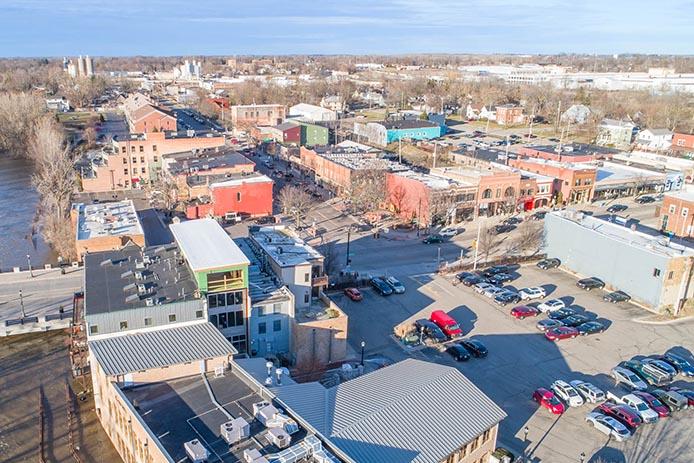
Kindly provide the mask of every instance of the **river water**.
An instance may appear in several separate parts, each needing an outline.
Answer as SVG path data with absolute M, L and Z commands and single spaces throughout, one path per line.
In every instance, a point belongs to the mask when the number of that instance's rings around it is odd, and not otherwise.
M 34 225 L 39 198 L 37 193 L 31 184 L 32 165 L 25 160 L 10 157 L 0 152 L 0 269 L 6 271 L 15 266 L 28 267 L 27 255 L 31 255 L 31 263 L 33 267 L 41 267 L 50 260 L 52 256 L 50 247 L 43 241 L 38 228 Z

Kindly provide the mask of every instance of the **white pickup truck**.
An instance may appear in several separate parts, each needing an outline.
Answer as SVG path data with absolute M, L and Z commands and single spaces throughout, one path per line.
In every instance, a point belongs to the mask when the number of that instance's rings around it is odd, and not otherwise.
M 627 394 L 620 397 L 608 391 L 606 394 L 608 400 L 611 400 L 617 403 L 627 405 L 633 409 L 642 418 L 645 423 L 651 423 L 656 422 L 659 418 L 658 413 L 649 407 L 645 401 L 633 394 Z

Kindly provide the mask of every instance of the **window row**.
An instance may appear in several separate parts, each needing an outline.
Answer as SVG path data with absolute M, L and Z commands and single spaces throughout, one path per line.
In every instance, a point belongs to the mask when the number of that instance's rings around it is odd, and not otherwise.
M 136 147 L 135 145 L 131 145 L 131 153 L 137 152 L 136 151 Z M 144 152 L 144 147 L 143 145 L 139 145 L 139 152 Z M 152 145 L 152 150 L 153 152 L 157 152 L 157 145 Z M 121 153 L 126 153 L 126 146 L 122 146 L 121 149 Z
M 99 334 L 99 329 L 98 325 L 94 324 L 89 326 L 89 331 L 90 335 L 95 335 Z M 119 321 L 119 328 L 121 331 L 129 329 L 129 323 L 127 320 Z M 150 327 L 154 326 L 152 317 L 145 317 L 143 321 L 144 321 L 144 327 Z M 177 320 L 177 314 L 168 314 L 168 323 L 175 323 Z M 204 314 L 203 310 L 197 310 L 195 313 L 195 318 L 199 319 L 203 318 Z
M 280 314 L 282 311 L 282 303 L 275 303 L 271 306 L 259 306 L 254 308 L 255 312 L 258 317 L 262 317 L 271 314 Z
M 233 305 L 238 305 L 243 304 L 243 291 L 233 291 L 233 292 L 213 294 L 208 295 L 208 307 L 210 308 L 223 307 Z
M 259 322 L 258 325 L 258 334 L 266 334 L 267 332 L 267 323 L 265 322 Z M 278 332 L 282 330 L 282 321 L 280 320 L 274 320 L 273 323 L 273 332 Z
M 244 315 L 242 309 L 237 311 L 229 312 L 210 315 L 210 322 L 218 328 L 223 329 L 232 327 L 243 326 L 244 324 Z

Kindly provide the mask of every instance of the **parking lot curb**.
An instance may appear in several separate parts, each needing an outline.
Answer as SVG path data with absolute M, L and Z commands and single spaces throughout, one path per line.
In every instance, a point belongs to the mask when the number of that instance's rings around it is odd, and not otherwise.
M 661 321 L 644 319 L 645 318 L 631 320 L 636 323 L 651 325 L 671 325 L 690 321 L 694 320 L 694 315 L 670 320 L 665 320 Z

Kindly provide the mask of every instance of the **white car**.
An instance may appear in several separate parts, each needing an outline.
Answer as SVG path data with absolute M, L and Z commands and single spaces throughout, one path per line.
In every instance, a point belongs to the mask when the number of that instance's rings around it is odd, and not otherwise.
M 443 228 L 445 229 L 441 229 L 438 233 L 439 235 L 448 238 L 452 238 L 459 234 L 460 233 L 460 229 L 454 228 Z
M 559 299 L 552 299 L 541 303 L 536 307 L 543 313 L 551 312 L 566 307 L 565 303 Z
M 485 296 L 492 299 L 496 297 L 498 295 L 507 292 L 507 290 L 503 288 L 494 286 L 495 287 L 489 288 L 482 293 Z
M 583 397 L 586 402 L 595 403 L 601 402 L 605 400 L 605 393 L 599 388 L 591 383 L 578 380 L 570 381 L 570 385 Z
M 622 383 L 626 385 L 632 389 L 644 391 L 648 389 L 647 384 L 634 373 L 628 369 L 618 366 L 611 370 L 611 375 L 615 380 L 616 384 Z
M 562 380 L 558 380 L 553 383 L 551 387 L 555 394 L 566 403 L 571 407 L 578 407 L 584 405 L 584 400 L 580 394 L 568 383 Z
M 519 294 L 522 300 L 528 300 L 544 298 L 546 297 L 546 293 L 544 289 L 540 287 L 531 287 L 529 288 L 525 288 L 519 291 Z
M 613 437 L 618 441 L 622 441 L 631 437 L 631 432 L 620 422 L 616 419 L 598 412 L 591 412 L 586 417 L 586 421 L 593 424 L 594 428 L 607 435 Z
M 478 293 L 482 294 L 489 289 L 494 288 L 496 288 L 496 286 L 489 283 L 484 282 L 480 282 L 482 283 L 479 283 L 474 286 L 474 290 Z
M 639 397 L 633 394 L 628 394 L 621 397 L 621 398 L 609 392 L 606 396 L 618 403 L 621 403 L 630 406 L 642 418 L 645 423 L 651 423 L 656 422 L 659 418 L 658 413 L 651 409 L 645 401 Z
M 401 294 L 405 292 L 405 286 L 398 280 L 395 277 L 392 276 L 385 278 L 385 282 L 391 287 L 396 294 Z

